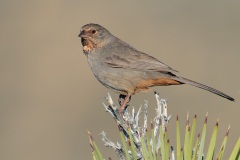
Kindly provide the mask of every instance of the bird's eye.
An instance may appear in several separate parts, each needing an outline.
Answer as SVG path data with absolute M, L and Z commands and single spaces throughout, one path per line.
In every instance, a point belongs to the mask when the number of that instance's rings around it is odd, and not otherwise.
M 90 31 L 93 33 L 91 34 L 94 34 L 98 31 L 95 30 Z

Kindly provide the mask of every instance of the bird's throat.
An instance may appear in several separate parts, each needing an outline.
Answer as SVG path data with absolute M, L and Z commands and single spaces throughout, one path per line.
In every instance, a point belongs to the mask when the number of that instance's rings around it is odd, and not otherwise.
M 93 50 L 94 46 L 93 42 L 87 38 L 81 38 L 81 41 L 83 46 L 83 50 L 85 54 L 86 54 Z

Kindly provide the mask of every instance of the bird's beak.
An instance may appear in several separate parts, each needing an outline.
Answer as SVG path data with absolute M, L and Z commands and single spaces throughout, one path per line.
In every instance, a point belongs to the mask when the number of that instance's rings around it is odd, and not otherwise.
M 78 37 L 82 37 L 83 33 L 84 34 L 82 30 L 79 35 L 78 36 Z
M 78 36 L 79 37 L 84 38 L 88 37 L 87 36 L 84 30 L 82 30 Z

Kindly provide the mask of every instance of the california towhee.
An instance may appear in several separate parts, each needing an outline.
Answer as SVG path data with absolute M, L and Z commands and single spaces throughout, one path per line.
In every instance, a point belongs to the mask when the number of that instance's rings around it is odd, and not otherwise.
M 235 99 L 227 95 L 222 92 L 215 89 L 207 86 L 182 77 L 179 77 L 173 73 L 178 72 L 151 56 L 136 49 L 113 35 L 106 29 L 98 24 L 94 24 L 90 23 L 83 26 L 78 36 L 81 37 L 81 41 L 83 46 L 83 51 L 87 58 L 92 71 L 96 78 L 105 86 L 121 95 L 125 95 L 125 99 L 121 105 L 120 110 L 120 114 L 127 103 L 128 103 L 130 96 L 138 92 L 147 91 L 149 87 L 158 86 L 178 85 L 183 84 L 187 84 L 206 90 L 230 100 L 231 102 Z

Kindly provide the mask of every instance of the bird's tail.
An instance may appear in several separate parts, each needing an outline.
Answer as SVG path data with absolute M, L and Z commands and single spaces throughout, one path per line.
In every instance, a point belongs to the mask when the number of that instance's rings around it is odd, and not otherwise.
M 199 83 L 188 79 L 181 77 L 177 77 L 177 76 L 173 78 L 173 79 L 182 83 L 188 84 L 194 86 L 208 91 L 218 95 L 227 99 L 231 101 L 234 101 L 234 98 L 231 97 L 222 92 L 217 90 L 213 88 Z

